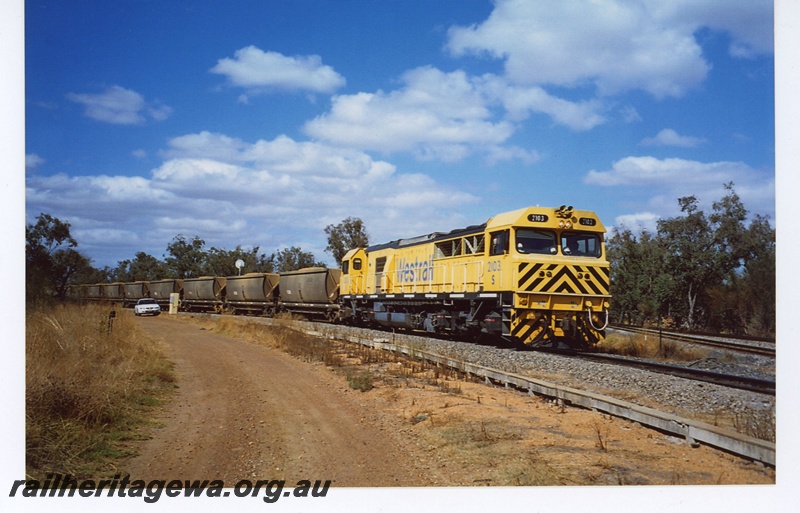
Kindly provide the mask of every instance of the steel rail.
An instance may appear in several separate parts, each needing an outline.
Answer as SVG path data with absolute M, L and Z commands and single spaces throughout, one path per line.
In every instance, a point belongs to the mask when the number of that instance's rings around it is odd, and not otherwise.
M 577 358 L 641 369 L 687 379 L 695 380 L 748 391 L 775 396 L 776 390 L 775 381 L 744 376 L 721 373 L 707 370 L 646 360 L 640 360 L 608 354 L 598 353 L 589 353 L 571 350 L 544 348 L 535 348 L 536 351 L 568 356 L 572 358 Z
M 390 341 L 384 338 L 375 338 L 363 333 L 345 333 L 339 325 L 326 328 L 327 334 L 313 328 L 301 329 L 306 334 L 343 340 L 373 348 L 395 352 L 443 366 L 483 379 L 489 384 L 499 384 L 526 392 L 530 395 L 538 395 L 558 399 L 567 403 L 637 422 L 670 434 L 682 437 L 690 444 L 701 443 L 711 446 L 773 466 L 776 464 L 776 447 L 774 443 L 680 416 L 646 407 L 612 397 L 548 382 L 540 379 L 516 374 L 479 365 Z
M 516 374 L 444 356 L 370 335 L 368 330 L 361 330 L 339 325 L 325 324 L 323 333 L 316 322 L 290 321 L 296 329 L 308 335 L 355 343 L 378 350 L 384 350 L 402 354 L 456 370 L 465 374 L 481 378 L 488 384 L 499 384 L 534 395 L 557 399 L 569 404 L 640 423 L 666 433 L 682 437 L 691 445 L 701 443 L 772 466 L 776 466 L 776 443 L 770 442 L 691 419 L 646 407 L 612 397 L 549 382 L 536 378 Z M 249 322 L 255 320 L 268 325 L 277 324 L 272 318 L 248 318 Z M 277 321 L 285 326 L 287 321 Z
M 776 351 L 774 347 L 766 347 L 740 343 L 736 342 L 727 342 L 722 340 L 710 339 L 703 336 L 683 334 L 647 328 L 613 325 L 608 328 L 620 331 L 657 335 L 665 339 L 674 340 L 686 343 L 700 345 L 753 354 L 774 358 L 776 355 Z

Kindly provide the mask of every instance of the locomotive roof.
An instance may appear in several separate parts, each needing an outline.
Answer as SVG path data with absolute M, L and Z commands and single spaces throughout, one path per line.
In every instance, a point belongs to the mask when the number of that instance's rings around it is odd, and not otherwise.
M 509 225 L 515 225 L 519 223 L 525 224 L 525 217 L 532 213 L 536 214 L 541 213 L 554 218 L 557 212 L 565 207 L 558 209 L 544 207 L 529 207 L 499 214 L 490 219 L 485 223 L 469 226 L 465 228 L 453 230 L 449 232 L 435 232 L 415 237 L 397 240 L 368 247 L 366 251 L 371 252 L 386 249 L 394 249 L 444 240 L 485 232 L 487 227 L 492 228 Z M 572 210 L 569 206 L 569 214 L 591 217 L 597 221 L 592 227 L 582 226 L 581 230 L 602 232 L 606 230 L 593 212 Z
M 382 244 L 374 245 L 367 248 L 368 252 L 391 248 L 392 249 L 439 241 L 457 237 L 475 234 L 484 232 L 487 226 L 484 222 L 483 224 L 469 226 L 465 228 L 453 230 L 449 232 L 436 232 L 411 238 L 401 239 Z

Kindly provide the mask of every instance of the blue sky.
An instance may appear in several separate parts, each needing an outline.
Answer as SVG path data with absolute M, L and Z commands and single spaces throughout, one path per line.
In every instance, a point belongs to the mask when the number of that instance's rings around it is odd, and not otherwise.
M 494 214 L 530 205 L 557 206 L 565 203 L 597 212 L 608 227 L 623 224 L 654 229 L 657 218 L 678 215 L 677 197 L 695 194 L 706 209 L 723 195 L 723 184 L 732 181 L 749 212 L 775 217 L 775 141 L 773 11 L 772 1 L 689 0 L 683 1 L 382 1 L 77 1 L 31 0 L 25 3 L 26 222 L 43 211 L 70 222 L 80 249 L 101 268 L 144 251 L 160 258 L 175 235 L 204 238 L 207 247 L 258 246 L 265 252 L 296 245 L 331 263 L 323 228 L 350 216 L 363 218 L 373 243 L 482 223 Z

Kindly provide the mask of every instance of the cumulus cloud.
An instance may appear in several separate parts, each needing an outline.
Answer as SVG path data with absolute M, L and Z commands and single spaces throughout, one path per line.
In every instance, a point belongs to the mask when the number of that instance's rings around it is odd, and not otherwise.
M 679 135 L 675 130 L 667 128 L 662 130 L 654 137 L 643 139 L 639 144 L 643 146 L 673 146 L 691 148 L 696 147 L 707 142 L 707 140 L 703 138 Z
M 585 183 L 606 186 L 631 185 L 648 186 L 676 184 L 695 184 L 706 183 L 721 184 L 739 178 L 746 177 L 753 169 L 749 166 L 740 162 L 718 162 L 706 163 L 695 161 L 675 158 L 659 159 L 652 157 L 626 157 L 614 163 L 611 170 L 603 171 L 590 170 L 585 179 Z
M 614 163 L 609 171 L 590 170 L 584 178 L 584 183 L 605 187 L 616 187 L 638 198 L 637 204 L 647 204 L 649 212 L 654 212 L 660 215 L 676 215 L 677 205 L 676 198 L 693 195 L 708 206 L 725 194 L 723 185 L 732 181 L 736 191 L 748 209 L 754 212 L 773 213 L 775 209 L 775 186 L 774 175 L 771 170 L 759 170 L 741 162 L 704 162 L 674 158 L 660 159 L 648 156 L 623 158 Z
M 318 93 L 331 93 L 345 85 L 345 79 L 330 66 L 322 64 L 321 57 L 317 55 L 288 57 L 276 52 L 266 52 L 254 46 L 249 46 L 236 51 L 233 58 L 220 59 L 210 72 L 226 76 L 232 85 L 254 91 L 264 90 L 307 91 Z M 247 103 L 247 96 L 243 95 L 238 99 L 242 103 Z
M 340 148 L 317 142 L 298 142 L 286 136 L 248 142 L 219 133 L 201 132 L 173 138 L 163 153 L 164 160 L 148 177 L 102 176 L 71 177 L 61 174 L 45 177 L 33 177 L 27 181 L 27 203 L 32 211 L 58 212 L 86 237 L 79 242 L 87 251 L 101 259 L 112 250 L 100 242 L 104 234 L 122 237 L 139 232 L 142 238 L 114 242 L 115 252 L 144 250 L 159 257 L 175 234 L 199 235 L 210 245 L 233 248 L 238 244 L 260 245 L 266 252 L 282 246 L 296 245 L 303 240 L 317 240 L 320 247 L 303 247 L 324 259 L 324 227 L 350 216 L 362 217 L 376 242 L 433 231 L 431 226 L 458 227 L 461 220 L 453 213 L 465 205 L 477 204 L 477 198 L 423 174 L 398 173 L 394 166 L 358 150 Z M 402 220 L 403 232 L 397 233 L 398 220 Z
M 463 71 L 446 72 L 430 66 L 410 70 L 401 76 L 401 87 L 392 91 L 363 92 L 333 97 L 330 111 L 306 123 L 304 132 L 315 139 L 343 146 L 386 153 L 410 152 L 419 159 L 456 162 L 475 154 L 483 154 L 489 162 L 519 157 L 523 162 L 534 162 L 539 159 L 535 151 L 505 146 L 507 141 L 517 129 L 519 123 L 535 113 L 547 115 L 557 123 L 578 131 L 588 130 L 605 121 L 602 103 L 594 100 L 573 102 L 550 95 L 541 88 L 512 86 L 504 78 L 489 74 L 473 78 Z
M 695 37 L 695 32 L 703 27 L 726 31 L 733 37 L 732 52 L 735 56 L 770 51 L 772 8 L 770 0 L 752 3 L 748 9 L 732 10 L 724 0 L 687 0 L 680 2 L 641 1 L 637 2 L 580 0 L 568 2 L 531 2 L 524 0 L 498 0 L 489 18 L 481 24 L 464 27 L 451 27 L 446 47 L 455 57 L 471 54 L 504 60 L 506 77 L 516 85 L 553 85 L 571 87 L 593 84 L 600 95 L 610 95 L 637 89 L 646 91 L 658 98 L 679 96 L 704 81 L 710 68 Z
M 423 159 L 439 159 L 445 161 L 458 161 L 471 154 L 474 148 L 502 145 L 514 132 L 512 123 L 503 120 L 495 121 L 485 98 L 463 71 L 447 73 L 431 67 L 423 67 L 406 72 L 402 78 L 403 88 L 390 92 L 362 93 L 334 97 L 331 111 L 306 123 L 304 129 L 307 134 L 317 139 L 339 145 L 367 150 L 386 152 L 408 151 Z
M 732 9 L 729 0 L 676 0 L 669 2 L 661 2 L 657 0 L 648 0 L 647 5 L 654 15 L 666 23 L 673 23 L 696 28 L 705 27 L 727 33 L 730 37 L 729 52 L 732 56 L 740 58 L 749 58 L 760 55 L 773 53 L 774 35 L 773 27 L 774 21 L 774 0 L 755 0 L 739 3 Z
M 641 212 L 632 214 L 617 216 L 615 219 L 615 226 L 620 227 L 626 227 L 636 232 L 646 230 L 652 233 L 656 231 L 657 227 L 657 222 L 661 216 L 651 212 Z
M 147 103 L 143 96 L 134 91 L 115 85 L 98 94 L 86 94 L 68 93 L 66 98 L 85 107 L 85 115 L 95 120 L 114 124 L 131 125 L 144 124 L 148 117 L 156 121 L 162 121 L 171 115 L 172 111 L 171 107 L 155 102 Z
M 479 84 L 487 98 L 502 104 L 506 111 L 509 119 L 520 122 L 533 113 L 540 113 L 550 116 L 556 123 L 566 126 L 575 131 L 584 131 L 606 122 L 603 112 L 605 108 L 602 102 L 597 99 L 575 102 L 553 96 L 540 87 L 536 86 L 519 86 L 509 83 L 506 78 L 493 75 L 488 75 L 481 77 Z
M 31 154 L 26 154 L 26 161 L 25 165 L 27 171 L 32 171 L 45 163 L 45 159 L 34 153 L 29 153 Z

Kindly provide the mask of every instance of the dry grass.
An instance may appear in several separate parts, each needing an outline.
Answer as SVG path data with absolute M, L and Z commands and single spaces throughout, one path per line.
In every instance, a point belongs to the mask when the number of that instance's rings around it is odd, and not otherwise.
M 644 428 L 587 411 L 581 411 L 544 399 L 506 391 L 499 387 L 489 387 L 456 371 L 398 353 L 370 349 L 358 344 L 321 336 L 308 335 L 293 329 L 291 320 L 268 326 L 248 319 L 224 317 L 200 321 L 206 328 L 285 351 L 303 360 L 323 363 L 346 379 L 350 388 L 367 392 L 362 401 L 370 402 L 401 421 L 401 436 L 430 456 L 433 472 L 449 475 L 442 483 L 472 486 L 547 486 L 665 484 L 712 484 L 702 470 L 692 470 L 696 463 L 687 451 L 698 450 L 665 443 Z M 654 449 L 665 445 L 680 454 L 652 456 Z M 714 475 L 713 479 L 723 482 L 747 482 L 745 478 Z M 720 465 L 716 462 L 706 466 L 716 469 Z M 640 447 L 649 452 L 641 456 Z
M 137 438 L 136 428 L 144 423 L 147 410 L 158 404 L 165 391 L 173 387 L 174 378 L 171 365 L 162 355 L 155 343 L 137 330 L 130 311 L 117 312 L 113 322 L 109 324 L 109 308 L 103 306 L 68 304 L 29 311 L 26 317 L 26 472 L 29 478 L 40 478 L 49 473 L 70 474 L 78 478 L 114 474 L 113 459 L 128 455 L 126 441 Z
M 625 356 L 646 358 L 669 361 L 692 361 L 700 359 L 707 355 L 709 351 L 693 348 L 687 348 L 684 344 L 671 340 L 663 339 L 659 340 L 658 335 L 646 335 L 640 334 L 628 335 L 611 334 L 596 348 L 601 352 Z

